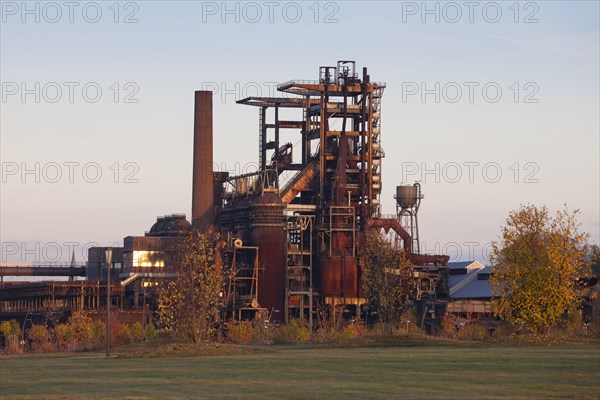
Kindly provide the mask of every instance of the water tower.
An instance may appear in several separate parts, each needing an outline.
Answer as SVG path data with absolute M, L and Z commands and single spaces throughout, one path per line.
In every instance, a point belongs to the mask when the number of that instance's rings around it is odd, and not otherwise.
M 418 228 L 418 223 L 417 214 L 422 197 L 421 188 L 419 183 L 415 183 L 414 185 L 401 185 L 396 187 L 396 193 L 395 197 L 396 201 L 396 214 L 401 226 L 403 227 L 410 236 L 412 241 L 412 251 L 416 254 L 420 254 Z

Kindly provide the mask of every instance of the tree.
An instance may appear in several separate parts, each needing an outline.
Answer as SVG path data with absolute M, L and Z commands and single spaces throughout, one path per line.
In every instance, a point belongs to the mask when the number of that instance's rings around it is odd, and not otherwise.
M 159 291 L 158 311 L 162 326 L 173 330 L 176 334 L 196 343 L 209 338 L 214 325 L 219 319 L 218 312 L 222 304 L 223 279 L 219 265 L 219 256 L 217 249 L 219 241 L 217 235 L 195 231 L 185 238 L 179 253 L 179 260 L 175 274 L 175 278 L 162 287 Z
M 598 278 L 600 278 L 600 247 L 595 244 L 590 246 L 589 257 L 589 262 L 591 267 L 591 271 L 594 276 Z
M 60 350 L 65 347 L 68 349 L 89 348 L 93 348 L 99 344 L 101 340 L 105 338 L 101 329 L 105 327 L 104 323 L 98 321 L 94 322 L 88 314 L 82 311 L 75 311 L 66 323 L 57 325 L 55 331 L 57 345 Z
M 0 324 L 0 332 L 4 337 L 4 341 L 5 345 L 9 350 L 11 352 L 19 352 L 19 339 L 22 333 L 22 329 L 17 320 L 12 319 L 12 320 L 5 321 Z
M 409 307 L 411 301 L 414 297 L 416 285 L 412 272 L 412 264 L 407 260 L 403 251 L 395 248 L 376 231 L 372 231 L 366 238 L 363 261 L 364 260 L 362 279 L 370 307 L 379 314 L 381 322 L 397 325 L 400 321 L 400 317 Z
M 546 207 L 538 208 L 532 205 L 527 205 L 509 213 L 506 223 L 502 228 L 500 241 L 492 244 L 490 259 L 493 268 L 490 282 L 494 296 L 493 303 L 496 314 L 514 324 L 529 328 L 539 333 L 547 333 L 550 327 L 556 324 L 563 315 L 574 312 L 581 294 L 581 289 L 576 283 L 576 279 L 589 273 L 587 242 L 588 235 L 578 231 L 580 225 L 577 221 L 578 210 L 571 213 L 567 209 L 557 212 L 553 219 Z

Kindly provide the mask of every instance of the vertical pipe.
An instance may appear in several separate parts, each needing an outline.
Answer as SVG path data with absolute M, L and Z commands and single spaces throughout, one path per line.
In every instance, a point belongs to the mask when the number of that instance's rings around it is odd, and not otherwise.
M 107 248 L 106 251 L 107 275 L 107 319 L 106 326 L 107 330 L 106 333 L 106 358 L 110 357 L 110 338 L 111 340 L 110 333 L 111 333 L 110 326 L 110 307 L 111 303 L 110 290 L 111 283 L 110 278 L 110 269 L 112 258 L 112 248 Z
M 277 166 L 279 162 L 280 132 L 279 115 L 279 106 L 278 102 L 275 106 L 275 148 L 274 152 L 275 156 L 275 165 L 277 168 Z
M 212 91 L 195 91 L 194 123 L 193 173 L 192 210 L 192 223 L 196 229 L 206 229 L 211 227 L 214 221 L 213 176 L 213 129 L 212 106 Z

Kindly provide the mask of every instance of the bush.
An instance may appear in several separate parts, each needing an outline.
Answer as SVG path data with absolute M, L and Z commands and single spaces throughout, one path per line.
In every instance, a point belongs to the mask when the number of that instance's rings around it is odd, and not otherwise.
M 452 314 L 447 313 L 443 316 L 439 332 L 440 336 L 447 338 L 457 338 L 457 318 Z
M 227 341 L 238 344 L 248 344 L 252 343 L 261 344 L 271 344 L 271 332 L 272 328 L 271 324 L 257 319 L 252 321 L 239 321 L 241 322 L 233 321 L 226 324 L 226 334 L 225 336 Z
M 94 344 L 95 340 L 94 329 L 94 323 L 92 319 L 86 314 L 82 312 L 74 312 L 71 317 L 68 323 L 71 327 L 72 333 L 72 338 L 80 347 L 87 348 Z
M 148 340 L 156 338 L 157 334 L 157 331 L 155 327 L 152 323 L 150 323 L 146 325 L 145 334 L 145 339 Z
M 95 320 L 93 324 L 93 329 L 95 340 L 97 346 L 104 345 L 106 342 L 106 325 L 103 321 L 99 320 Z
M 319 343 L 326 343 L 334 341 L 340 339 L 340 333 L 336 329 L 329 327 L 322 327 L 318 328 L 312 336 L 314 342 Z
M 351 339 L 359 337 L 366 335 L 368 331 L 364 324 L 359 322 L 355 322 L 345 326 L 339 333 L 339 338 L 344 339 Z
M 248 344 L 253 336 L 253 327 L 251 321 L 243 321 L 239 322 L 230 322 L 226 324 L 226 340 L 233 343 L 240 344 Z
M 32 343 L 32 349 L 39 350 L 45 347 L 48 343 L 48 331 L 46 327 L 41 325 L 33 325 L 28 332 L 28 337 Z
M 2 333 L 4 337 L 4 345 L 8 351 L 8 353 L 19 353 L 23 351 L 19 343 L 20 337 L 22 333 L 21 327 L 17 321 L 13 319 L 9 321 L 5 321 L 0 324 L 0 333 Z
M 72 339 L 72 333 L 71 326 L 68 323 L 56 325 L 55 334 L 56 345 L 58 350 L 69 349 Z
M 130 326 L 127 324 L 116 323 L 112 324 L 111 322 L 111 346 L 118 346 L 128 344 L 133 341 L 133 336 L 131 332 Z
M 459 329 L 458 334 L 458 338 L 464 340 L 472 340 L 479 341 L 486 340 L 488 336 L 487 329 L 484 325 L 477 323 L 467 323 Z
M 508 323 L 502 323 L 494 330 L 493 335 L 494 337 L 500 339 L 505 339 L 514 336 L 515 332 L 515 330 L 512 324 Z
M 131 333 L 134 341 L 142 341 L 145 335 L 143 331 L 143 327 L 141 322 L 137 321 L 131 327 Z
M 57 325 L 55 332 L 55 341 L 56 345 L 59 350 L 89 350 L 99 348 L 101 343 L 105 338 L 105 325 L 100 321 L 93 321 L 85 312 L 77 311 L 72 314 L 67 323 Z
M 304 321 L 299 319 L 292 319 L 288 324 L 280 326 L 275 332 L 273 339 L 274 343 L 307 343 L 310 339 L 310 332 Z

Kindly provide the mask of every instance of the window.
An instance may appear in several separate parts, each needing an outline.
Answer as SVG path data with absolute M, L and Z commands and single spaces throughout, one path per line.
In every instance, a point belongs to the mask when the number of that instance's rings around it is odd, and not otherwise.
M 165 266 L 164 260 L 162 252 L 154 251 L 147 251 L 137 250 L 133 252 L 133 267 L 156 267 L 161 268 Z

